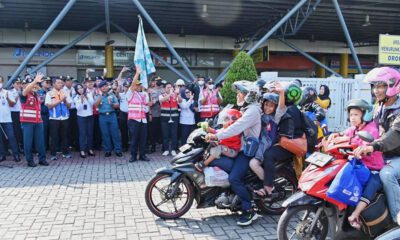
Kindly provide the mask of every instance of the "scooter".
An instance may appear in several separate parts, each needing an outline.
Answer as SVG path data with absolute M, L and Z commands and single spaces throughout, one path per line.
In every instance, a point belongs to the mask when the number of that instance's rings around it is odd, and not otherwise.
M 345 204 L 337 201 L 327 196 L 327 192 L 331 183 L 335 177 L 352 156 L 352 152 L 357 146 L 346 143 L 336 144 L 326 139 L 321 142 L 325 153 L 315 152 L 309 157 L 306 160 L 309 164 L 302 174 L 299 180 L 299 190 L 282 204 L 286 209 L 279 219 L 277 232 L 279 240 L 296 239 L 347 239 L 372 239 L 370 236 L 361 231 L 352 228 L 347 220 L 353 210 Z M 359 132 L 358 135 L 365 141 L 372 141 L 366 132 Z M 390 222 L 388 229 L 392 228 L 394 224 Z

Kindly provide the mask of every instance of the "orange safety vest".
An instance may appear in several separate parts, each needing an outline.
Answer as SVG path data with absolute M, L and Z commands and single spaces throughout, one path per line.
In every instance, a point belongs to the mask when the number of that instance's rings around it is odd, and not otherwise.
M 145 108 L 147 103 L 146 101 L 146 97 L 144 94 L 134 91 L 132 96 L 130 100 L 128 102 L 128 119 L 137 120 L 145 120 L 146 118 Z
M 206 103 L 204 104 L 200 104 L 199 109 L 201 119 L 202 118 L 210 118 L 215 116 L 219 113 L 220 109 L 218 104 L 218 100 L 217 91 L 215 90 L 214 89 L 210 95 L 210 93 L 208 89 L 203 89 L 203 96 L 206 97 Z
M 38 95 L 30 93 L 29 92 L 26 98 L 26 102 L 24 103 L 21 102 L 20 121 L 20 122 L 33 123 L 40 123 L 42 122 L 41 115 L 41 105 L 40 100 Z

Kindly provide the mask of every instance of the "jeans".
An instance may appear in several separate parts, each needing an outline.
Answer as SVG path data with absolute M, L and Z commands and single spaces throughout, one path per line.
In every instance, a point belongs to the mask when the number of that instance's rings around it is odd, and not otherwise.
M 378 172 L 374 173 L 371 172 L 370 177 L 366 184 L 366 185 L 363 190 L 362 195 L 360 200 L 363 201 L 368 204 L 373 200 L 378 190 L 380 190 L 382 187 L 382 183 Z
M 229 180 L 231 188 L 240 199 L 241 201 L 243 211 L 247 211 L 251 210 L 251 195 L 247 189 L 245 184 L 243 180 L 247 173 L 249 169 L 249 162 L 251 158 L 246 156 L 241 152 L 237 156 L 234 160 L 225 156 L 222 157 L 213 161 L 209 166 L 217 166 L 229 174 Z
M 128 120 L 129 133 L 131 138 L 131 149 L 130 147 L 131 155 L 134 158 L 138 157 L 137 156 L 137 151 L 139 148 L 139 155 L 144 157 L 146 148 L 147 140 L 147 123 L 144 123 L 133 120 Z
M 161 151 L 169 151 L 169 143 L 171 140 L 171 150 L 172 150 L 176 151 L 178 148 L 178 135 L 177 137 L 178 131 L 178 123 L 175 119 L 173 123 L 170 123 L 166 120 L 162 120 L 161 123 L 162 132 L 163 140 L 163 150 Z
M 24 149 L 25 157 L 28 163 L 33 162 L 32 147 L 33 142 L 35 142 L 35 147 L 39 154 L 39 161 L 45 161 L 46 159 L 46 155 L 44 143 L 43 138 L 43 123 L 21 123 L 23 134 L 24 145 Z
M 195 125 L 190 125 L 182 124 L 180 125 L 181 129 L 180 128 L 181 132 L 181 143 L 182 145 L 186 144 L 188 136 L 189 136 L 191 132 L 195 129 Z
M 83 117 L 77 116 L 77 120 L 79 129 L 79 141 L 80 151 L 85 151 L 92 150 L 93 148 L 93 115 L 91 116 Z
M 70 130 L 69 131 L 68 123 L 68 119 L 64 120 L 54 120 L 50 119 L 49 122 L 49 129 L 51 141 L 50 142 L 50 152 L 52 156 L 56 156 L 56 154 L 58 147 L 58 146 L 61 141 L 61 150 L 63 154 L 67 154 L 69 153 L 68 148 L 68 134 Z M 42 136 L 43 134 L 43 129 L 42 131 Z
M 19 150 L 17 142 L 15 137 L 14 134 L 13 124 L 10 122 L 8 123 L 0 123 L 1 128 L 2 128 L 7 136 L 9 145 L 11 149 L 14 156 L 20 155 L 19 154 Z M 4 135 L 3 132 L 0 132 L 0 157 L 6 156 L 6 152 L 8 149 L 4 146 L 7 146 L 3 135 Z
M 128 115 L 126 112 L 120 111 L 119 114 L 119 125 L 121 134 L 122 146 L 123 149 L 128 149 L 129 137 L 128 131 L 129 133 L 128 126 Z
M 278 145 L 274 145 L 276 146 L 273 146 L 264 153 L 264 159 L 263 163 L 264 173 L 264 186 L 274 187 L 273 186 L 273 182 L 275 178 L 275 163 L 292 157 L 294 156 L 294 154 L 285 149 Z
M 121 151 L 121 141 L 120 132 L 119 130 L 117 118 L 115 112 L 113 112 L 108 115 L 104 114 L 100 114 L 99 117 L 99 124 L 102 136 L 104 151 L 109 152 L 113 151 L 112 150 L 112 145 L 113 143 L 115 153 L 120 153 Z
M 21 147 L 23 146 L 23 142 L 22 131 L 20 120 L 20 113 L 19 111 L 17 112 L 11 112 L 12 122 L 14 131 L 14 135 L 16 139 L 18 145 Z
M 389 209 L 392 217 L 395 222 L 397 222 L 396 219 L 397 214 L 400 212 L 400 186 L 398 182 L 400 178 L 400 157 L 394 157 L 396 158 L 388 159 L 388 164 L 382 168 L 379 174 L 382 182 L 384 191 L 386 196 Z

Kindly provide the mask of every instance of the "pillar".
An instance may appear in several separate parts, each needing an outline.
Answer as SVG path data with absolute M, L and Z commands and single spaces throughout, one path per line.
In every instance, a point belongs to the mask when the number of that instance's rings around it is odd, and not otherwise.
M 318 65 L 316 67 L 316 77 L 319 78 L 325 78 L 326 76 L 326 70 Z M 327 65 L 326 62 L 326 57 L 324 56 L 319 56 L 318 59 L 322 64 Z
M 344 77 L 348 77 L 348 67 L 349 69 L 348 62 L 349 62 L 348 55 L 347 53 L 342 53 L 340 56 L 340 71 L 339 73 Z
M 113 57 L 113 46 L 109 45 L 106 45 L 105 48 L 105 66 L 107 70 L 107 72 L 105 78 L 110 79 L 111 79 L 114 77 L 114 73 L 113 62 L 114 64 Z

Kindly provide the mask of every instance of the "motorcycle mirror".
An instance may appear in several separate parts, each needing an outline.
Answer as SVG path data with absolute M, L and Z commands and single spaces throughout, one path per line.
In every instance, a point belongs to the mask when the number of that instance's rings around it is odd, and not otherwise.
M 361 131 L 357 133 L 357 137 L 358 136 L 364 141 L 370 143 L 374 141 L 374 140 L 373 136 L 369 133 L 365 131 Z

